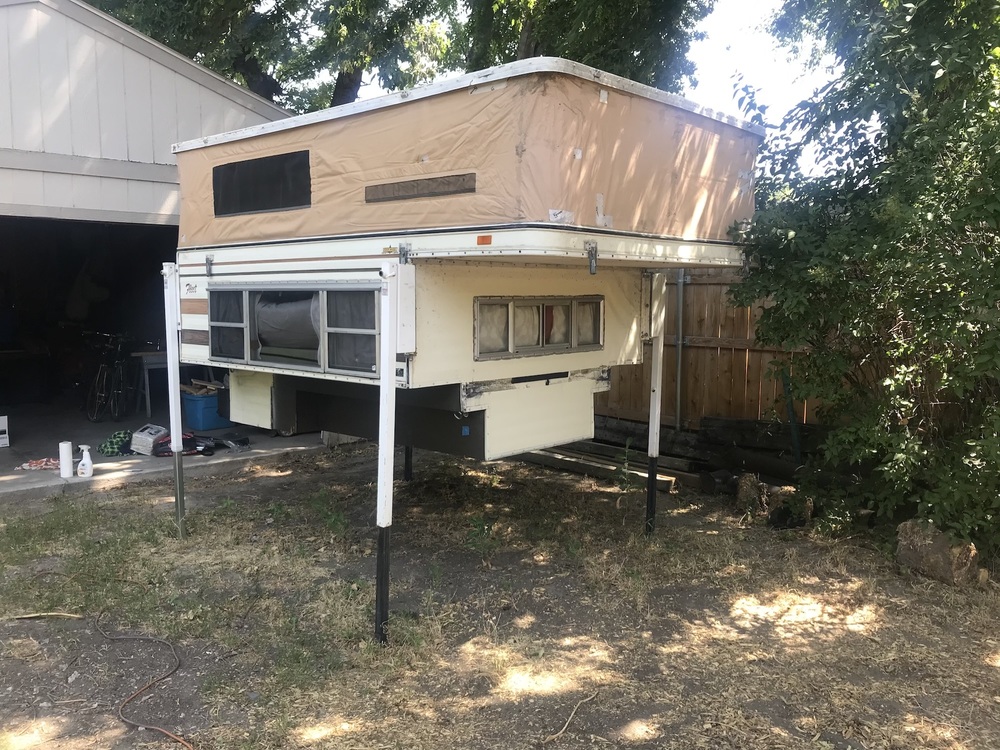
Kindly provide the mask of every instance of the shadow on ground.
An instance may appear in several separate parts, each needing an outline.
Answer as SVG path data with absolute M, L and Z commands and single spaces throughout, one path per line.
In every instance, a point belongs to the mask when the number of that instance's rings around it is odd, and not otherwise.
M 903 574 L 881 554 L 854 541 L 831 541 L 741 524 L 737 514 L 714 499 L 688 493 L 662 497 L 656 537 L 642 537 L 643 493 L 513 463 L 481 465 L 418 454 L 416 481 L 399 485 L 393 530 L 391 642 L 387 649 L 372 644 L 374 451 L 365 444 L 322 456 L 279 458 L 225 479 L 192 481 L 191 537 L 183 543 L 173 538 L 166 488 L 154 485 L 58 501 L 42 519 L 4 518 L 1 542 L 0 615 L 59 610 L 90 619 L 3 620 L 0 627 L 0 748 L 160 747 L 153 734 L 124 728 L 115 716 L 120 700 L 170 664 L 169 653 L 156 643 L 108 642 L 93 628 L 93 616 L 102 610 L 119 631 L 155 634 L 176 643 L 183 667 L 129 707 L 138 717 L 184 735 L 197 748 L 516 748 L 520 747 L 793 748 L 987 748 L 1000 746 L 997 712 L 1000 645 L 994 635 L 999 606 L 994 590 L 955 590 Z

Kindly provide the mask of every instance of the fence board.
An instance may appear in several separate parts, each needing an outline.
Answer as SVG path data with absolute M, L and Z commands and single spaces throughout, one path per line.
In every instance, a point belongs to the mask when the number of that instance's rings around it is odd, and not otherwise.
M 739 281 L 739 274 L 727 269 L 689 269 L 685 276 L 682 318 L 681 427 L 697 429 L 701 417 L 710 417 L 786 421 L 788 417 L 779 367 L 774 377 L 769 377 L 770 363 L 775 360 L 786 361 L 790 376 L 794 378 L 794 353 L 758 344 L 755 339 L 755 327 L 761 309 L 733 307 L 729 302 L 727 294 L 730 285 Z M 645 345 L 643 365 L 618 367 L 613 371 L 610 393 L 597 397 L 595 411 L 603 416 L 639 421 L 647 421 L 650 380 L 650 348 Z M 664 343 L 664 369 L 661 423 L 671 427 L 675 425 L 677 386 L 677 275 L 668 271 Z M 797 422 L 815 422 L 814 410 L 809 403 L 796 402 L 794 406 Z
M 682 416 L 686 419 L 698 419 L 703 388 L 703 359 L 701 350 L 684 347 L 683 366 L 682 370 L 685 393 Z M 684 336 L 703 332 L 705 321 L 705 303 L 703 298 L 701 285 L 689 285 L 684 288 Z
M 733 365 L 737 350 L 730 348 L 720 348 L 718 352 L 719 370 L 718 385 L 715 396 L 716 400 L 716 410 L 727 413 L 732 413 L 734 404 Z

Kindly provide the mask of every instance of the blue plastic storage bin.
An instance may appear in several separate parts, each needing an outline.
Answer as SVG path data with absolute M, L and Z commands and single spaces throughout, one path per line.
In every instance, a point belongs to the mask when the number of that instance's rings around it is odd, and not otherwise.
M 216 394 L 198 395 L 182 393 L 182 398 L 185 423 L 189 429 L 199 431 L 214 430 L 232 427 L 234 423 L 218 415 L 218 398 Z

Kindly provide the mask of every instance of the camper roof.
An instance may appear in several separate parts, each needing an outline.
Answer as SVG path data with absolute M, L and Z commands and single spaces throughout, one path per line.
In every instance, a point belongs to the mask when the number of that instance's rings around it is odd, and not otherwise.
M 411 101 L 422 99 L 465 88 L 473 89 L 498 85 L 509 78 L 542 73 L 557 73 L 597 82 L 612 89 L 664 103 L 741 129 L 763 137 L 765 131 L 761 127 L 698 105 L 682 97 L 565 59 L 548 57 L 537 57 L 518 61 L 415 88 L 272 122 L 175 144 L 172 149 L 174 153 L 240 140 L 399 105 Z

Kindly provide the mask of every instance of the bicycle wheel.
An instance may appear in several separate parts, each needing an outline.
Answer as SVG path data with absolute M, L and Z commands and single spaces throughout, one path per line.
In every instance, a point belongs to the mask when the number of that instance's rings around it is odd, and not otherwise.
M 137 388 L 138 378 L 140 374 L 137 370 L 133 362 L 129 359 L 120 361 L 118 365 L 120 369 L 122 401 L 121 415 L 126 418 L 131 416 L 137 411 L 137 396 L 138 392 Z
M 122 362 L 116 362 L 113 369 L 111 381 L 111 387 L 109 397 L 109 403 L 111 419 L 116 422 L 120 420 L 123 416 L 125 407 L 124 376 L 124 368 Z
M 108 366 L 102 363 L 90 386 L 87 397 L 86 408 L 87 417 L 92 422 L 98 422 L 102 421 L 108 405 Z

